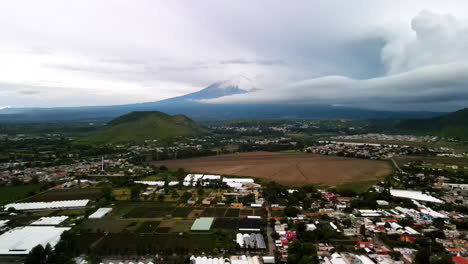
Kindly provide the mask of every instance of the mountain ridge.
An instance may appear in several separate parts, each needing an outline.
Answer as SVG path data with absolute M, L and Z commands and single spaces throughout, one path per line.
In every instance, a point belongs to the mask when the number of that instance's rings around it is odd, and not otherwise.
M 208 104 L 200 102 L 203 100 L 238 94 L 250 93 L 258 89 L 256 83 L 248 78 L 242 76 L 235 79 L 214 83 L 205 88 L 193 93 L 153 102 L 120 105 L 102 106 L 64 107 L 40 108 L 12 108 L 0 109 L 0 122 L 52 122 L 75 121 L 106 121 L 131 112 L 140 111 L 159 111 L 170 114 L 183 114 L 193 119 L 202 121 L 211 120 L 223 120 L 244 118 L 261 119 L 282 118 L 305 119 L 334 119 L 338 118 L 353 119 L 382 118 L 427 118 L 444 114 L 436 112 L 403 112 L 387 111 L 313 104 Z
M 98 131 L 94 134 L 81 140 L 82 143 L 93 143 L 97 144 L 114 143 L 124 143 L 129 142 L 142 143 L 146 140 L 154 140 L 163 141 L 172 139 L 181 136 L 192 136 L 204 133 L 205 131 L 189 118 L 183 115 L 170 115 L 157 111 L 140 111 L 129 113 L 118 117 L 107 123 L 105 127 Z
M 397 129 L 405 131 L 412 131 L 418 133 L 429 133 L 435 135 L 446 137 L 452 137 L 459 138 L 468 139 L 468 108 L 464 108 L 457 111 L 436 117 L 425 119 L 402 120 L 399 124 L 395 125 Z

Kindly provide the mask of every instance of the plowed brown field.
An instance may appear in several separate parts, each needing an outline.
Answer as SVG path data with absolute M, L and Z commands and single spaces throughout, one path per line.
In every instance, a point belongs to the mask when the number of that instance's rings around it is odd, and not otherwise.
M 206 173 L 230 175 L 248 176 L 265 179 L 288 185 L 319 184 L 335 185 L 354 182 L 367 182 L 380 179 L 388 175 L 392 172 L 392 167 L 388 162 L 330 156 L 326 156 L 302 153 L 290 153 L 253 152 L 249 153 L 234 154 L 197 158 L 154 162 L 153 165 L 164 165 L 172 169 L 183 168 L 187 171 L 198 173 Z

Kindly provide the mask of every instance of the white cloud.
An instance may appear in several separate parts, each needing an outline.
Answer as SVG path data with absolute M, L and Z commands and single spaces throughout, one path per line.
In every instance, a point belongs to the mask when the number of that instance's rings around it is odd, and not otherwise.
M 428 12 L 430 11 L 423 11 L 411 20 L 411 28 L 401 29 L 397 32 L 387 35 L 385 39 L 386 43 L 382 51 L 382 61 L 387 67 L 390 74 L 403 72 L 424 66 L 448 63 L 456 61 L 466 61 L 468 54 L 466 47 L 468 47 L 468 23 L 459 20 L 451 15 L 444 15 Z
M 329 104 L 365 108 L 411 110 L 442 110 L 447 109 L 447 105 L 455 104 L 448 109 L 455 110 L 463 103 L 468 103 L 468 63 L 452 63 L 439 65 L 422 67 L 412 71 L 381 77 L 364 80 L 357 80 L 339 76 L 330 76 L 306 80 L 284 87 L 279 87 L 269 90 L 261 90 L 253 93 L 234 95 L 217 99 L 205 100 L 206 103 L 296 103 Z M 439 105 L 444 102 L 443 108 L 434 109 L 433 104 Z M 419 104 L 423 102 L 426 106 Z
M 83 0 L 70 3 L 59 0 L 28 1 L 20 0 L 0 3 L 0 12 L 0 105 L 23 106 L 69 106 L 102 104 L 106 105 L 159 100 L 196 91 L 212 83 L 240 74 L 256 77 L 265 94 L 265 101 L 283 98 L 285 102 L 330 102 L 336 104 L 350 104 L 369 107 L 403 107 L 391 98 L 414 98 L 406 92 L 411 89 L 422 99 L 435 94 L 448 100 L 424 105 L 414 101 L 405 107 L 435 107 L 448 109 L 461 104 L 450 100 L 451 92 L 463 97 L 459 87 L 448 79 L 459 66 L 464 74 L 466 69 L 459 65 L 467 59 L 468 34 L 465 19 L 468 3 L 457 1 L 417 0 L 408 2 L 403 0 L 314 1 L 302 0 L 292 3 L 277 0 L 243 1 L 228 2 L 213 0 L 187 2 L 155 0 L 129 1 L 101 1 Z M 437 79 L 427 77 L 432 83 L 416 78 L 437 65 Z M 226 99 L 252 101 L 249 97 L 236 97 Z M 388 98 L 386 102 L 375 104 L 379 99 L 374 97 Z M 445 16 L 422 10 L 436 10 Z

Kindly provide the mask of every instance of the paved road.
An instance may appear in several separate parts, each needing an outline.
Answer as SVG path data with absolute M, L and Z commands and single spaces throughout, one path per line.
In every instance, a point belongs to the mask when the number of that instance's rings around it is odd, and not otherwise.
M 273 229 L 270 224 L 271 213 L 270 212 L 270 207 L 267 203 L 267 235 L 268 241 L 269 255 L 272 256 L 274 255 L 274 251 L 276 247 L 273 239 L 271 236 Z

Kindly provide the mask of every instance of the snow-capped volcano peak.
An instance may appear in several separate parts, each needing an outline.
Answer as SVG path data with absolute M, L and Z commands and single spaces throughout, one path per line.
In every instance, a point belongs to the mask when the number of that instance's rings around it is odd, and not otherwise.
M 201 90 L 196 92 L 185 95 L 167 99 L 158 102 L 163 103 L 185 103 L 188 101 L 197 101 L 201 100 L 218 98 L 238 94 L 243 94 L 251 92 L 257 90 L 255 82 L 251 79 L 247 77 L 243 76 L 237 76 L 225 81 L 216 82 Z
M 247 91 L 251 91 L 257 88 L 257 86 L 254 80 L 245 76 L 241 75 L 239 75 L 225 81 L 219 82 L 218 87 L 219 88 L 223 89 L 224 88 L 230 88 L 235 87 L 241 90 Z

